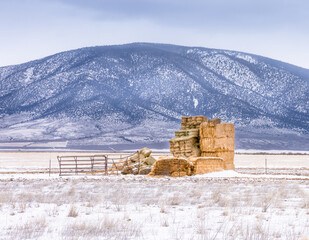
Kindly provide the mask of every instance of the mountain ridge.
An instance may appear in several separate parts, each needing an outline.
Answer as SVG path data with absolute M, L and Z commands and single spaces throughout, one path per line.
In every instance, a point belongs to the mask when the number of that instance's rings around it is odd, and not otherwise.
M 236 148 L 251 148 L 262 149 L 266 147 L 278 148 L 282 147 L 301 150 L 308 147 L 306 141 L 308 136 L 309 110 L 308 96 L 309 92 L 309 70 L 286 63 L 256 55 L 234 51 L 194 47 L 186 47 L 166 44 L 133 43 L 123 45 L 101 46 L 82 48 L 59 53 L 37 60 L 22 64 L 0 68 L 0 135 L 0 141 L 45 140 L 69 139 L 72 145 L 100 145 L 168 143 L 182 115 L 205 115 L 209 117 L 221 117 L 223 121 L 235 122 L 236 130 Z

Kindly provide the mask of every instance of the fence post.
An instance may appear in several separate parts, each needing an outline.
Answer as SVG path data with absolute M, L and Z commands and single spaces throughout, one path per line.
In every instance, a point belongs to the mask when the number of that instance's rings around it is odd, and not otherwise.
M 121 163 L 124 167 L 124 162 L 122 157 L 122 153 L 120 156 L 120 160 L 117 162 L 121 162 Z M 119 172 L 118 167 L 116 167 L 117 171 L 117 175 L 119 175 Z
M 108 158 L 109 157 L 105 156 L 105 175 L 108 175 L 107 168 L 108 170 Z
M 75 163 L 75 174 L 78 175 L 77 161 L 77 157 L 74 157 Z
M 179 178 L 180 176 L 180 157 L 179 159 Z
M 57 156 L 58 161 L 59 165 L 59 176 L 61 176 L 61 156 Z
M 94 156 L 92 156 L 90 157 L 91 165 L 91 173 L 93 176 L 94 172 Z
M 51 170 L 51 157 L 49 160 L 49 176 L 50 178 Z
M 136 174 L 139 174 L 140 170 L 140 163 L 141 165 L 140 159 L 140 155 L 139 151 L 137 151 L 138 155 L 138 159 L 139 163 L 138 168 L 138 173 Z

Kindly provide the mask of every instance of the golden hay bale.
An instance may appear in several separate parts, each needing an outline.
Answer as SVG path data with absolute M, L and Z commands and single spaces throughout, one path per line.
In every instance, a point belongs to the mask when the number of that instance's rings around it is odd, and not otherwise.
M 203 122 L 207 122 L 207 118 L 203 116 L 194 116 L 190 117 L 182 117 L 181 122 L 181 128 L 182 130 L 189 129 L 198 129 L 200 124 Z
M 215 127 L 213 126 L 211 126 L 207 123 L 209 122 L 203 122 L 200 126 L 200 137 L 203 138 L 212 138 L 214 137 Z
M 227 170 L 235 170 L 235 165 L 232 163 L 224 163 L 224 169 Z
M 200 148 L 202 152 L 215 152 L 214 146 L 215 142 L 214 138 L 201 138 L 200 141 Z
M 223 158 L 225 163 L 232 163 L 233 165 L 234 161 L 234 151 L 228 151 L 226 152 L 218 152 L 218 154 L 217 155 L 222 158 Z
M 179 172 L 185 172 L 187 176 L 188 175 L 191 175 L 192 171 L 192 163 L 184 158 L 166 157 L 164 158 L 160 158 L 155 162 L 151 171 L 148 176 L 179 176 Z
M 124 175 L 131 174 L 133 174 L 134 171 L 133 170 L 134 167 L 132 166 L 126 166 L 122 169 L 121 173 Z
M 123 174 L 147 174 L 149 173 L 151 168 L 155 161 L 155 159 L 151 156 L 149 155 L 153 152 L 148 148 L 145 148 L 141 149 L 136 153 L 132 156 L 126 159 L 121 159 L 112 167 L 118 170 Z
M 139 159 L 141 156 L 138 155 L 140 154 L 136 153 L 135 154 L 131 156 L 131 157 L 126 160 L 127 163 L 130 164 L 134 163 L 140 160 Z
M 219 125 L 220 119 L 214 119 L 213 122 L 209 122 L 211 121 L 210 119 L 208 123 L 205 122 L 200 125 L 200 137 L 203 138 L 226 138 L 224 137 L 234 138 L 235 134 L 235 131 L 234 124 L 230 123 L 220 123 Z
M 222 158 L 214 157 L 199 157 L 195 158 L 190 158 L 191 163 L 192 161 L 193 167 L 193 174 L 203 174 L 212 172 L 216 171 L 220 171 L 224 169 L 224 162 Z
M 186 129 L 188 120 L 188 117 L 182 117 L 181 120 L 181 129 L 184 130 Z
M 189 136 L 194 137 L 199 137 L 199 129 L 186 129 L 188 130 L 183 130 L 175 131 L 175 136 L 178 137 L 185 137 Z
M 200 124 L 203 122 L 207 122 L 208 121 L 207 117 L 203 116 L 196 116 L 196 121 L 199 125 Z
M 141 161 L 146 158 L 150 156 L 152 152 L 152 150 L 149 150 L 151 149 L 145 147 L 145 148 L 138 150 L 138 152 L 136 153 L 128 159 L 128 162 L 133 163 Z
M 139 170 L 138 174 L 141 175 L 148 175 L 151 171 L 151 166 L 148 166 L 142 165 L 140 169 Z
M 196 137 L 191 136 L 187 136 L 185 137 L 176 137 L 169 140 L 170 144 L 173 144 L 175 146 L 184 146 L 185 142 L 190 142 L 195 143 L 193 142 L 198 142 L 198 138 Z
M 226 138 L 226 137 L 230 138 L 234 138 L 235 136 L 235 131 L 234 124 L 232 123 L 222 123 L 217 125 L 216 124 L 214 136 L 217 138 Z
M 187 175 L 187 173 L 183 171 L 179 172 L 173 172 L 171 175 L 171 177 L 183 177 Z
M 189 117 L 182 116 L 181 120 L 181 124 L 182 123 L 186 124 L 188 120 Z
M 215 125 L 216 127 L 216 125 L 221 123 L 221 119 L 219 118 L 213 118 L 209 120 L 208 119 L 208 123 L 212 124 L 210 125 Z
M 214 143 L 214 149 L 217 151 L 234 151 L 235 147 L 235 140 L 234 138 L 230 138 L 226 137 L 227 138 L 215 138 Z
M 147 165 L 151 166 L 155 163 L 156 159 L 154 157 L 150 156 L 146 158 L 145 158 L 142 163 L 145 165 Z
M 142 149 L 141 149 L 138 151 L 140 155 L 141 156 L 145 158 L 149 157 L 151 155 L 152 151 L 152 150 L 146 147 Z
M 234 164 L 234 151 L 219 151 L 217 152 L 202 152 L 201 155 L 203 157 L 218 157 L 223 159 L 224 165 L 224 169 L 227 170 L 233 170 L 235 169 Z
M 187 157 L 192 155 L 195 156 L 200 156 L 199 140 L 195 137 L 189 137 L 191 136 L 188 137 L 174 138 L 170 140 L 169 139 L 170 147 L 170 152 L 172 153 L 174 157 Z
M 235 142 L 234 138 L 201 138 L 200 141 L 200 147 L 202 152 L 207 152 L 226 151 L 234 151 L 235 147 Z
M 234 159 L 230 157 L 234 157 L 234 151 L 219 151 L 215 152 L 203 152 L 201 153 L 202 157 L 218 157 L 223 158 L 224 161 L 231 162 L 231 160 Z

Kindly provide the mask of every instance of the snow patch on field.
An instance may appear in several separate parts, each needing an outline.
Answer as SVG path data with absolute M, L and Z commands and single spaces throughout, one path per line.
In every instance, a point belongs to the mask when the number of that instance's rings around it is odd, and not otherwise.
M 260 153 L 260 154 L 264 153 L 269 154 L 300 154 L 309 155 L 309 151 L 305 151 L 289 150 L 266 150 L 248 149 L 236 149 L 236 154 L 256 154 Z
M 253 178 L 257 179 L 260 178 L 267 178 L 271 179 L 275 178 L 284 179 L 309 179 L 309 177 L 308 176 L 288 175 L 283 175 L 259 174 L 242 174 L 232 170 L 224 170 L 226 171 L 221 171 L 204 174 L 203 174 L 192 176 L 194 178 Z

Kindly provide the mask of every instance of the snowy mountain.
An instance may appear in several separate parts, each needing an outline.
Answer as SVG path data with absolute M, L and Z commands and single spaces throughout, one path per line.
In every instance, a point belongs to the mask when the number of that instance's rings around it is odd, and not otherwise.
M 31 141 L 68 141 L 68 147 L 77 146 L 87 148 L 108 146 L 126 148 L 143 146 L 158 147 L 168 147 L 168 139 L 172 138 L 175 130 L 179 129 L 181 116 L 204 115 L 209 118 L 220 117 L 223 121 L 236 123 L 236 149 L 272 149 L 309 150 L 309 70 L 271 59 L 241 52 L 193 47 L 144 43 L 133 44 L 84 48 L 60 53 L 38 60 L 18 65 L 0 68 L 0 142 Z

